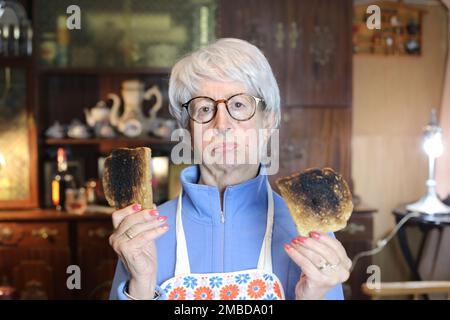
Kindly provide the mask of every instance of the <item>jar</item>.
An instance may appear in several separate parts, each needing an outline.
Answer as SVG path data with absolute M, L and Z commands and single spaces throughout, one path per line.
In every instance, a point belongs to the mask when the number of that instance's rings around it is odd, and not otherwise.
M 97 184 L 96 180 L 92 179 L 91 179 L 87 181 L 85 187 L 86 187 L 86 191 L 87 203 L 90 204 L 95 204 L 97 200 L 96 192 Z
M 53 65 L 55 62 L 57 54 L 57 48 L 56 37 L 55 33 L 49 32 L 47 33 L 43 33 L 40 46 L 40 58 L 41 62 L 45 65 Z

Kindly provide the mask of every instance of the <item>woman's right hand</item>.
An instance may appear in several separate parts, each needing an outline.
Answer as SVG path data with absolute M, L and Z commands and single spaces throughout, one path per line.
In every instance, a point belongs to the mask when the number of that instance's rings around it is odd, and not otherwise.
M 168 230 L 168 226 L 165 222 L 168 218 L 159 214 L 154 204 L 152 209 L 141 210 L 141 205 L 135 204 L 119 210 L 115 211 L 112 216 L 114 231 L 109 240 L 110 244 L 118 255 L 126 267 L 130 275 L 130 280 L 128 289 L 128 293 L 137 299 L 153 299 L 156 285 L 157 263 L 157 258 L 156 247 L 154 240 L 163 234 Z

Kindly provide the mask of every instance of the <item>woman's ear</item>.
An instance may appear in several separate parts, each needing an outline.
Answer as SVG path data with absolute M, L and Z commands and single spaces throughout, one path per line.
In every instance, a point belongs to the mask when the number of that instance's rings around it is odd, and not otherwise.
M 276 129 L 276 117 L 274 112 L 269 112 L 267 113 L 266 113 L 263 119 L 264 137 L 265 141 L 267 142 L 272 134 L 274 129 Z
M 274 129 L 276 125 L 276 120 L 275 113 L 273 112 L 266 112 L 263 119 L 263 128 L 269 130 Z

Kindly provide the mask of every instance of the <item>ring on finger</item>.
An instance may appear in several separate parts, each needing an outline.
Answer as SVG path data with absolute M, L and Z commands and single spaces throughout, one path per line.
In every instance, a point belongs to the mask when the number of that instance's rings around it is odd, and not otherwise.
M 331 264 L 327 262 L 317 268 L 322 271 L 325 270 L 330 269 L 334 271 L 339 265 L 339 263 L 337 264 Z
M 131 236 L 130 229 L 129 229 L 125 231 L 125 235 L 131 240 L 135 237 L 132 235 Z

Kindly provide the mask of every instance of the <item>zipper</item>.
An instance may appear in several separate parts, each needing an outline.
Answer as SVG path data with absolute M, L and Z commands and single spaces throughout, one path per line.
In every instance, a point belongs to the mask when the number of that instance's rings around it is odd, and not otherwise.
M 225 218 L 225 214 L 224 216 L 225 208 L 225 196 L 226 190 L 225 190 L 223 198 L 223 208 L 221 208 L 221 214 L 222 232 L 222 264 L 223 262 L 222 268 L 222 272 L 224 272 L 225 268 L 225 224 L 224 226 Z

